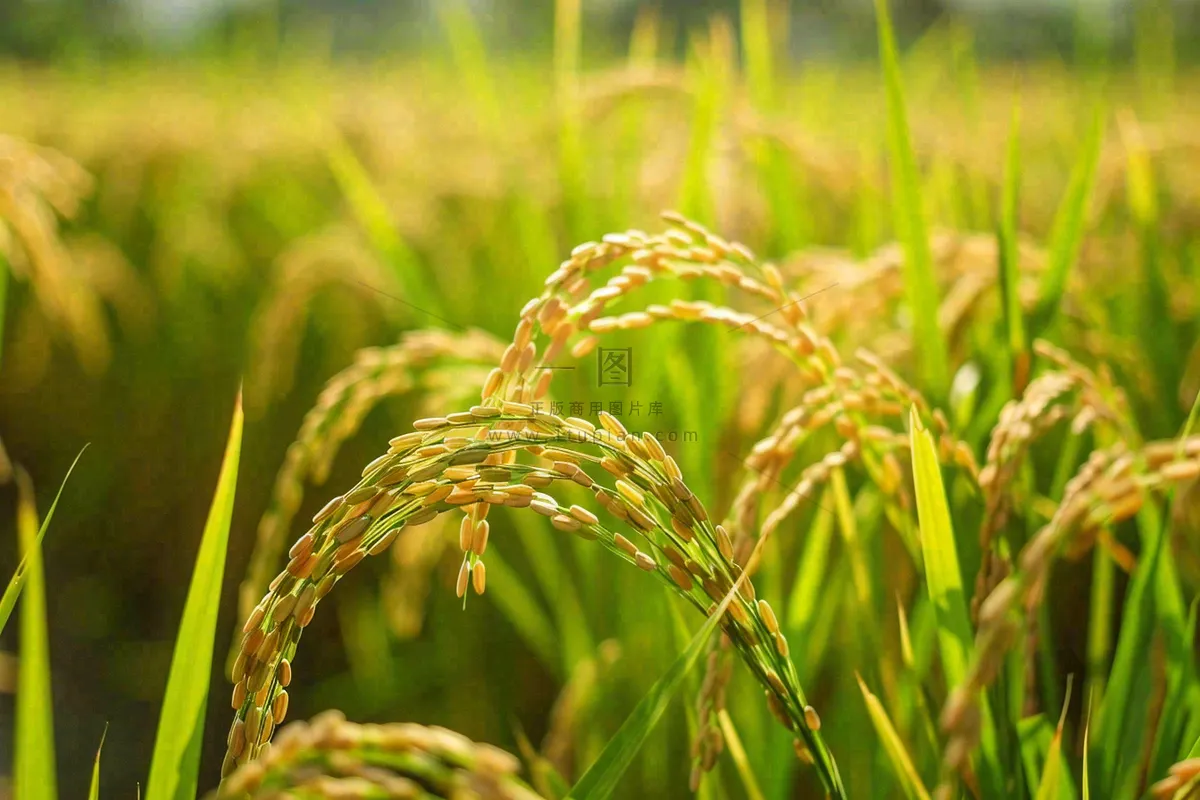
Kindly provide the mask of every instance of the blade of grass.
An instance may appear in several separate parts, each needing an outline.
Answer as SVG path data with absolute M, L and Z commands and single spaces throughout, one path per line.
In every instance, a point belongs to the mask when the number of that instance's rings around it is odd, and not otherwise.
M 1019 720 L 1016 726 L 1019 740 L 1021 765 L 1024 773 L 1024 783 L 1028 796 L 1032 797 L 1036 795 L 1044 765 L 1044 754 L 1048 752 L 1053 736 L 1051 727 L 1042 712 Z
M 203 533 L 175 645 L 154 748 L 146 794 L 147 800 L 182 800 L 196 797 L 204 718 L 212 670 L 214 641 L 240 458 L 243 423 L 242 402 L 240 391 L 234 406 L 229 436 L 215 492 Z
M 1195 712 L 1197 695 L 1200 689 L 1197 685 L 1193 660 L 1197 606 L 1194 602 L 1187 624 L 1186 639 L 1179 648 L 1169 648 L 1165 666 L 1167 687 L 1154 737 L 1147 774 L 1152 776 L 1165 775 L 1170 766 L 1179 759 L 1179 751 L 1188 743 L 1186 727 L 1188 714 Z
M 1097 107 L 1071 174 L 1065 194 L 1057 209 L 1052 227 L 1047 267 L 1042 278 L 1037 306 L 1034 313 L 1033 335 L 1040 335 L 1051 323 L 1059 310 L 1070 272 L 1078 257 L 1081 248 L 1088 212 L 1088 207 L 1096 180 L 1106 118 L 1102 107 Z
M 108 727 L 106 723 L 96 754 L 94 761 L 88 797 L 88 800 L 99 800 L 100 772 L 100 764 L 101 754 L 106 736 Z
M 891 722 L 885 709 L 877 696 L 870 691 L 860 675 L 856 671 L 855 675 L 867 707 L 870 720 L 885 750 L 898 783 L 910 800 L 930 800 L 930 796 L 900 737 Z
M 721 619 L 744 579 L 744 573 L 696 634 L 687 648 L 641 700 L 595 761 L 570 791 L 568 797 L 574 800 L 602 800 L 611 796 L 622 776 L 662 716 L 687 675 L 699 660 L 707 645 L 708 640 L 719 625 Z
M 2 633 L 20 595 L 28 577 L 30 555 L 27 553 L 22 559 L 7 586 L 3 595 L 0 599 L 0 633 Z M 86 444 L 73 461 L 64 478 L 42 524 L 36 535 L 36 543 L 33 552 L 40 553 L 43 540 L 55 511 L 63 490 L 82 454 L 87 448 Z
M 914 406 L 910 411 L 910 435 L 913 473 L 926 581 L 937 621 L 939 649 L 947 683 L 953 686 L 961 685 L 965 679 L 973 647 L 973 638 L 957 555 L 955 539 L 935 444 L 929 431 L 923 429 Z M 978 770 L 982 784 L 995 796 L 1002 796 L 1002 772 L 998 763 L 996 734 L 987 697 L 981 699 L 980 757 Z
M 18 491 L 17 522 L 18 536 L 24 556 L 28 558 L 26 589 L 21 607 L 19 644 L 20 672 L 16 703 L 13 778 L 14 796 L 35 800 L 54 800 L 57 796 L 56 769 L 50 664 L 44 572 L 34 491 L 29 475 L 19 465 L 15 470 Z
M 1073 676 L 1068 676 L 1064 702 L 1057 725 L 1046 755 L 1043 772 L 1037 790 L 1035 800 L 1055 800 L 1075 797 L 1074 788 L 1070 780 L 1070 773 L 1062 753 L 1062 742 L 1063 730 L 1070 702 Z
M 949 373 L 947 347 L 938 323 L 939 297 L 924 215 L 918 170 L 909 131 L 896 45 L 887 0 L 875 0 L 879 50 L 887 97 L 887 141 L 892 179 L 892 207 L 896 232 L 904 247 L 904 279 L 919 366 L 928 393 L 937 399 L 945 398 L 949 383 Z
M 1121 626 L 1106 693 L 1097 711 L 1098 740 L 1096 745 L 1098 789 L 1105 798 L 1134 797 L 1138 770 L 1122 768 L 1140 756 L 1148 717 L 1151 680 L 1146 656 L 1154 634 L 1157 597 L 1155 585 L 1159 579 L 1167 532 L 1155 517 L 1159 516 L 1147 505 L 1138 516 L 1142 535 L 1143 551 L 1127 591 Z
M 1081 785 L 1082 800 L 1090 800 L 1090 785 L 1089 762 L 1091 710 L 1092 706 L 1091 700 L 1089 698 L 1088 707 L 1085 712 L 1087 716 L 1083 735 L 1082 748 Z

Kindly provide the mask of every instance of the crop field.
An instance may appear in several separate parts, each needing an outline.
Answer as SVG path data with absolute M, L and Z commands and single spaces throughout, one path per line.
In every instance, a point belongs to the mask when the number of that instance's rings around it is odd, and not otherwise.
M 886 0 L 874 0 L 870 60 L 798 58 L 787 2 L 753 0 L 685 25 L 645 4 L 621 40 L 593 38 L 587 3 L 556 0 L 545 49 L 493 48 L 485 21 L 458 1 L 434 4 L 419 53 L 405 57 L 335 58 L 317 36 L 205 58 L 0 63 L 0 587 L 0 798 L 573 798 L 1200 799 L 1200 424 L 1200 75 L 1171 49 L 1169 16 L 1141 19 L 1131 53 L 1002 61 L 979 54 L 979 32 L 949 17 L 898 37 Z

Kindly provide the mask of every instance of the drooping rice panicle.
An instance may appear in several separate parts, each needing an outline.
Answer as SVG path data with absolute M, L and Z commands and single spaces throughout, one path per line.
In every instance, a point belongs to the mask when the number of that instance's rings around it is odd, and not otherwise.
M 318 514 L 313 527 L 289 550 L 290 562 L 248 617 L 233 672 L 235 721 L 244 733 L 228 751 L 223 774 L 256 757 L 282 718 L 274 716 L 276 698 L 284 693 L 303 628 L 311 622 L 317 604 L 346 573 L 366 557 L 388 550 L 405 527 L 422 524 L 449 510 L 481 504 L 526 508 L 549 518 L 553 527 L 593 541 L 656 577 L 707 614 L 752 564 L 738 565 L 706 510 L 661 453 L 609 415 L 601 415 L 601 427 L 537 411 L 525 403 L 506 402 L 414 422 L 414 432 L 393 439 L 387 456 L 376 460 L 361 482 Z M 819 734 L 806 723 L 805 700 L 790 659 L 782 654 L 747 579 L 721 625 L 769 696 L 771 706 L 812 756 L 824 784 L 837 795 L 842 791 L 837 769 Z M 565 506 L 545 491 L 558 481 L 590 488 L 599 507 L 633 531 L 635 541 L 606 527 L 595 513 L 580 506 Z M 483 592 L 483 560 L 477 552 L 465 553 L 457 589 L 461 596 L 471 587 Z M 517 462 L 519 453 L 541 459 L 548 467 Z M 598 483 L 592 471 L 615 478 L 613 489 Z
M 385 398 L 410 392 L 422 386 L 426 371 L 439 365 L 456 372 L 456 378 L 469 381 L 473 368 L 496 361 L 503 346 L 484 331 L 469 331 L 463 334 L 432 330 L 407 333 L 398 344 L 382 348 L 368 348 L 359 352 L 354 363 L 329 380 L 313 408 L 308 412 L 276 478 L 271 502 L 259 523 L 254 551 L 239 593 L 239 613 L 246 617 L 262 594 L 277 566 L 293 519 L 303 499 L 305 482 L 324 483 L 340 445 L 356 433 L 369 412 Z
M 1053 563 L 1060 555 L 1075 559 L 1090 550 L 1103 529 L 1130 518 L 1140 510 L 1148 494 L 1165 491 L 1175 484 L 1200 477 L 1200 435 L 1183 440 L 1154 441 L 1134 451 L 1122 443 L 1094 452 L 1069 482 L 1052 518 L 1031 538 L 1015 559 L 1014 570 L 991 591 L 979 606 L 974 657 L 965 682 L 952 689 L 941 714 L 941 726 L 948 736 L 944 751 L 944 767 L 952 772 L 960 769 L 978 741 L 977 708 L 980 694 L 996 679 L 1006 654 L 1020 638 L 1023 625 L 1032 618 L 1043 599 Z
M 994 553 L 992 546 L 994 537 L 1006 525 L 1009 509 L 1013 502 L 1012 484 L 1031 446 L 1065 420 L 1070 419 L 1072 435 L 1078 436 L 1090 427 L 1101 424 L 1112 433 L 1112 437 L 1134 445 L 1137 441 L 1136 434 L 1126 420 L 1125 402 L 1119 391 L 1058 349 L 1042 340 L 1034 343 L 1034 351 L 1060 368 L 1043 373 L 1030 383 L 1020 399 L 1011 401 L 1002 408 L 990 438 L 984 466 L 980 471 L 979 480 L 985 499 L 984 517 L 980 525 L 980 547 L 983 555 L 972 601 L 972 615 L 977 617 L 979 604 L 1003 577 L 1007 568 Z
M 475 742 L 449 729 L 405 723 L 359 725 L 347 721 L 339 711 L 326 711 L 309 722 L 292 722 L 280 731 L 269 751 L 231 773 L 209 800 L 240 798 L 311 797 L 476 798 L 483 800 L 537 800 L 541 797 L 519 779 L 520 762 L 512 755 L 493 746 Z M 235 726 L 229 735 L 230 744 L 244 742 L 246 727 Z

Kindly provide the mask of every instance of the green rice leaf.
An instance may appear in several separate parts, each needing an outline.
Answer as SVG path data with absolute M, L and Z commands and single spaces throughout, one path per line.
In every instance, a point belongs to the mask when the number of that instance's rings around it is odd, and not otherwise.
M 1035 321 L 1034 330 L 1038 335 L 1052 322 L 1058 311 L 1067 283 L 1070 271 L 1078 258 L 1087 221 L 1088 207 L 1095 184 L 1106 118 L 1102 108 L 1098 106 L 1072 171 L 1065 194 L 1056 212 L 1051 234 L 1047 268 L 1043 274 L 1037 307 L 1034 314 Z
M 892 183 L 892 207 L 897 235 L 904 247 L 904 282 L 912 321 L 915 347 L 924 384 L 933 398 L 945 398 L 949 383 L 949 372 L 947 348 L 938 321 L 939 296 L 925 222 L 917 163 L 910 138 L 897 51 L 887 0 L 875 0 L 879 48 L 887 97 L 887 140 Z
M 1034 800 L 1060 800 L 1075 797 L 1074 789 L 1062 750 L 1063 729 L 1070 702 L 1072 677 L 1068 676 L 1065 698 L 1058 723 L 1046 754 L 1045 763 Z
M 1082 800 L 1090 800 L 1089 750 L 1090 740 L 1090 702 L 1089 700 L 1088 719 L 1085 723 L 1082 745 L 1081 789 L 1082 795 Z
M 100 764 L 101 754 L 108 727 L 106 723 L 94 760 L 92 775 L 88 796 L 88 800 L 99 800 L 100 770 Z
M 1053 735 L 1049 723 L 1042 713 L 1019 719 L 1016 727 L 1020 745 L 1020 754 L 1027 791 L 1030 796 L 1036 796 L 1041 780 L 1044 763 L 1044 754 L 1049 751 Z
M 973 637 L 957 554 L 956 544 L 935 444 L 930 432 L 922 428 L 915 406 L 910 411 L 910 435 L 913 472 L 926 583 L 935 611 L 938 644 L 947 683 L 952 686 L 960 685 L 965 681 L 973 647 Z M 996 735 L 989 705 L 984 697 L 981 703 L 981 728 L 980 739 L 982 754 L 978 769 L 982 784 L 992 789 L 999 797 L 1002 774 L 998 763 Z
M 154 748 L 146 794 L 147 800 L 190 800 L 197 796 L 199 762 L 204 720 L 212 671 L 214 641 L 237 479 L 242 439 L 243 417 L 240 391 L 234 407 L 229 436 L 215 492 L 199 548 L 173 655 Z
M 14 796 L 34 800 L 53 800 L 57 797 L 56 768 L 45 585 L 36 506 L 32 483 L 25 471 L 17 466 L 15 475 L 18 489 L 17 532 L 23 553 L 28 560 L 26 590 L 22 604 L 19 644 L 20 680 L 17 693 L 14 745 L 13 784 Z
M 3 595 L 0 599 L 0 633 L 4 630 L 28 577 L 29 563 L 32 553 L 40 554 L 43 539 L 55 512 L 58 502 L 66 483 L 87 446 L 86 444 L 73 461 L 64 478 L 45 518 L 36 534 L 35 549 L 24 555 L 8 584 Z
M 701 627 L 688 646 L 667 671 L 649 690 L 594 762 L 571 790 L 567 797 L 576 800 L 599 800 L 612 796 L 620 779 L 648 738 L 687 676 L 705 650 L 710 637 L 718 627 L 721 618 L 741 585 L 740 578 L 735 585 Z
M 1121 627 L 1106 693 L 1097 713 L 1097 736 L 1096 747 L 1098 788 L 1101 795 L 1107 798 L 1136 797 L 1137 769 L 1125 768 L 1140 758 L 1148 721 L 1151 682 L 1150 666 L 1146 658 L 1155 629 L 1157 595 L 1156 588 L 1166 547 L 1167 532 L 1159 521 L 1151 518 L 1159 516 L 1145 507 L 1139 517 L 1143 549 L 1127 591 Z
M 912 800 L 930 800 L 930 796 L 905 746 L 878 697 L 871 692 L 861 677 L 856 672 L 856 677 L 866 705 L 871 722 L 883 746 L 896 778 L 906 797 Z

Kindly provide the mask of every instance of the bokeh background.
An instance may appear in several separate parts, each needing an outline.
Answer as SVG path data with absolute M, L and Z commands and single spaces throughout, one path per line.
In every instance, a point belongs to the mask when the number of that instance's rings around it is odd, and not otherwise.
M 886 203 L 884 107 L 870 2 L 767 0 L 770 39 L 753 53 L 742 34 L 744 8 L 737 2 L 583 2 L 577 28 L 561 23 L 572 2 L 303 0 L 7 0 L 0 4 L 0 223 L 0 255 L 9 267 L 0 368 L 0 438 L 9 458 L 31 472 L 43 510 L 80 447 L 90 444 L 58 510 L 45 552 L 62 795 L 83 796 L 99 736 L 108 722 L 103 786 L 111 796 L 131 796 L 145 776 L 177 623 L 238 387 L 244 385 L 248 418 L 218 647 L 235 627 L 237 589 L 285 453 L 326 380 L 352 362 L 359 347 L 389 344 L 411 328 L 480 328 L 506 339 L 523 304 L 574 245 L 629 226 L 655 230 L 658 210 L 676 206 L 771 257 L 824 247 L 862 258 L 894 238 Z M 1084 263 L 1119 276 L 1139 247 L 1131 231 L 1127 144 L 1142 142 L 1156 164 L 1168 272 L 1194 274 L 1200 213 L 1200 5 L 1192 0 L 900 0 L 892 5 L 904 53 L 910 119 L 934 229 L 991 233 L 1011 108 L 1019 95 L 1024 146 L 1021 229 L 1044 240 L 1097 97 L 1116 109 L 1104 141 Z M 519 730 L 539 744 L 552 726 L 566 674 L 540 657 L 487 596 L 461 610 L 452 593 L 458 555 L 437 542 L 405 563 L 369 564 L 307 632 L 292 716 L 340 706 L 353 719 L 434 722 L 516 750 Z M 590 677 L 581 678 L 578 747 L 601 744 L 677 651 L 659 646 L 666 614 L 621 572 L 590 585 L 565 574 L 581 600 Z M 382 400 L 337 455 L 323 486 L 306 488 L 301 518 L 352 481 L 390 436 L 447 399 L 463 406 L 479 385 L 433 369 L 411 392 Z M 1184 339 L 1160 371 L 1097 333 L 1093 345 L 1142 393 L 1132 398 L 1147 432 L 1170 435 L 1186 413 L 1200 376 L 1199 354 Z M 669 765 L 686 763 L 682 718 L 671 717 L 638 762 L 638 796 L 675 796 L 683 791 Z M 752 440 L 770 403 L 733 377 L 712 387 L 726 398 L 744 391 L 751 409 L 712 436 L 734 451 Z M 15 657 L 13 629 L 0 642 L 0 777 L 8 772 Z M 203 773 L 215 783 L 229 714 L 217 663 Z M 15 568 L 14 491 L 0 488 L 0 575 Z M 567 399 L 656 399 L 656 386 L 600 392 L 581 375 Z M 711 464 L 713 497 L 727 504 L 734 471 L 711 446 L 692 457 Z M 514 576 L 536 586 L 536 550 L 513 552 Z M 437 315 L 410 306 L 419 289 L 438 300 Z M 666 408 L 666 426 L 688 426 L 680 409 Z M 1186 291 L 1174 299 L 1185 316 L 1196 298 Z M 639 358 L 671 360 L 677 354 L 640 351 Z M 566 595 L 538 599 L 553 610 Z

